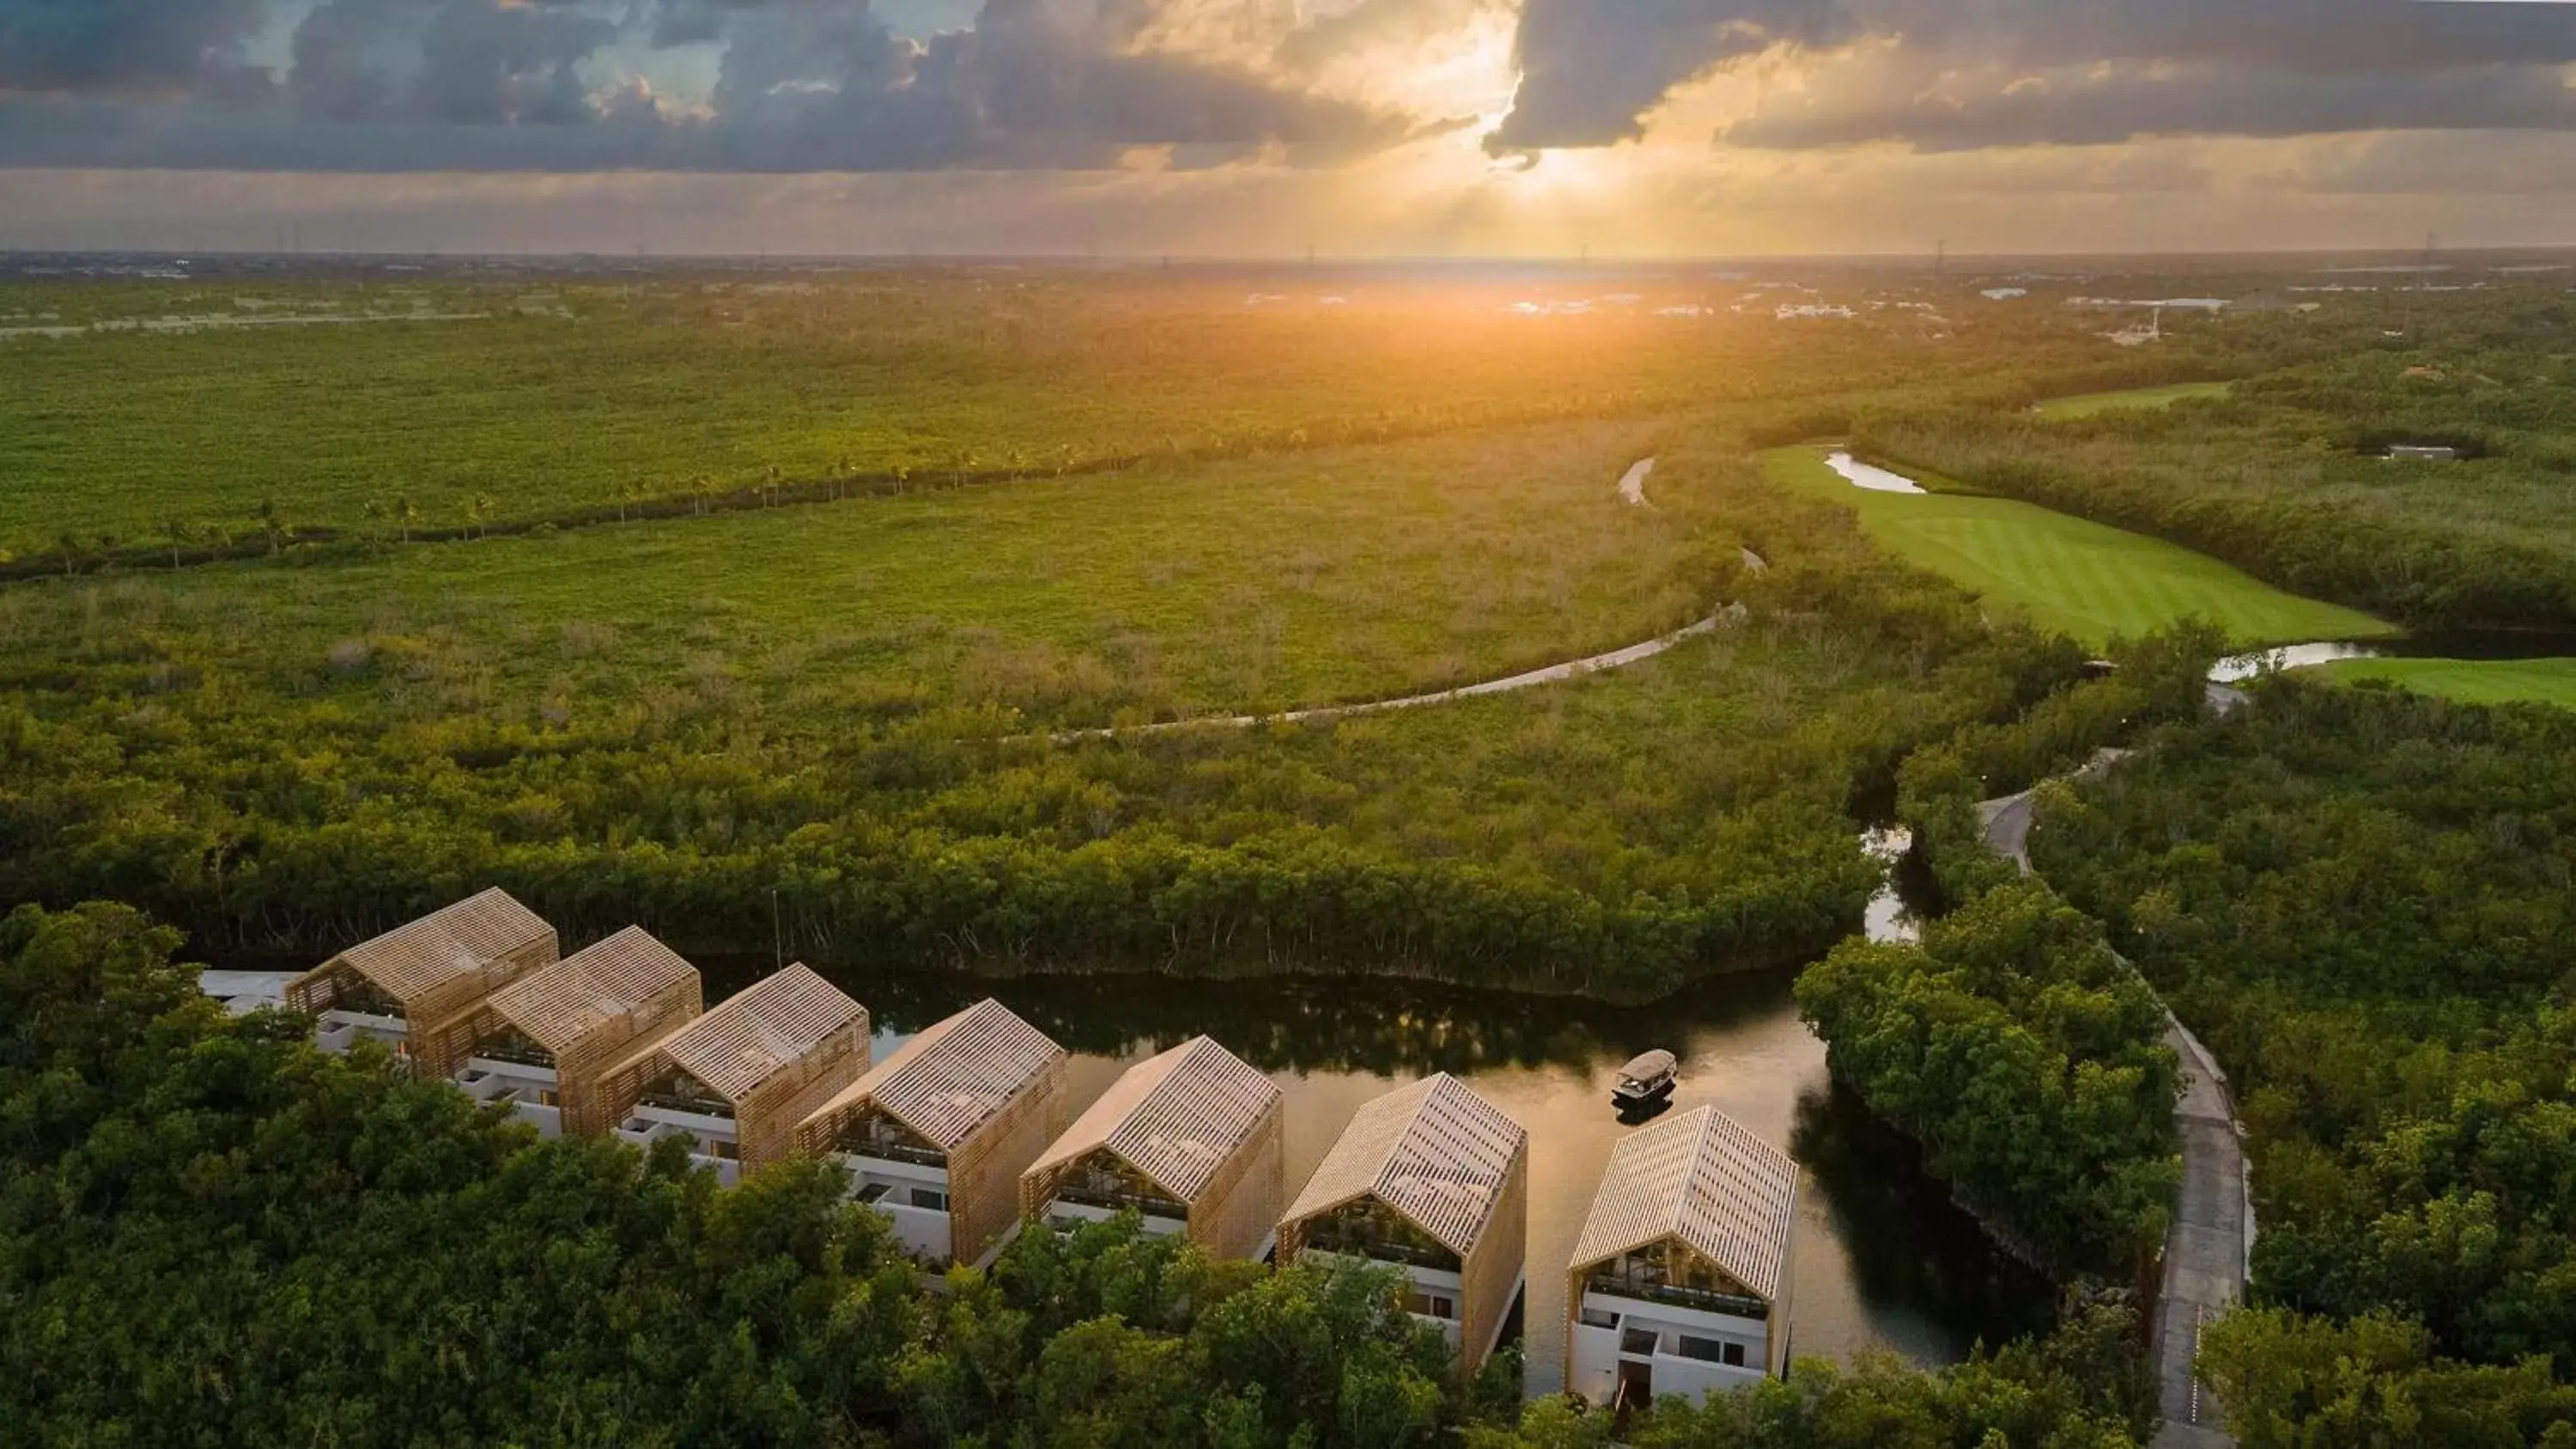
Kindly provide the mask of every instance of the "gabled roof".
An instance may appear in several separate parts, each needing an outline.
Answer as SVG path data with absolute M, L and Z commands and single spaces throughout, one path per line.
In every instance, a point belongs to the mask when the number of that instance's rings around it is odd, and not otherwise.
M 1119 1078 L 1038 1160 L 1031 1172 L 1057 1167 L 1104 1147 L 1180 1202 L 1192 1202 L 1239 1146 L 1249 1139 L 1283 1094 L 1277 1084 L 1204 1034 L 1133 1067 Z
M 631 926 L 495 992 L 487 1005 L 548 1051 L 562 1051 L 602 1025 L 631 1013 L 663 990 L 696 977 L 696 969 L 640 927 Z
M 1369 1194 L 1383 1202 L 1462 1258 L 1475 1246 L 1499 1201 L 1512 1163 L 1528 1136 L 1518 1124 L 1448 1074 L 1442 1073 L 1364 1103 L 1283 1219 L 1309 1218 Z
M 333 960 L 350 966 L 396 998 L 407 999 L 480 969 L 509 952 L 554 934 L 551 925 L 496 886 L 347 949 Z
M 1709 1106 L 1634 1131 L 1616 1145 L 1571 1259 L 1575 1272 L 1670 1237 L 1681 1240 L 1766 1301 L 1778 1301 L 1791 1237 L 1798 1169 L 1789 1156 Z
M 798 1061 L 831 1035 L 855 1022 L 864 1036 L 868 1018 L 864 1008 L 799 962 L 758 981 L 661 1040 L 656 1046 L 692 1077 L 728 1100 L 738 1101 L 780 1071 Z
M 1063 1048 L 995 1000 L 988 998 L 923 1030 L 817 1109 L 813 1118 L 831 1118 L 872 1103 L 942 1151 L 952 1151 L 1067 1053 Z

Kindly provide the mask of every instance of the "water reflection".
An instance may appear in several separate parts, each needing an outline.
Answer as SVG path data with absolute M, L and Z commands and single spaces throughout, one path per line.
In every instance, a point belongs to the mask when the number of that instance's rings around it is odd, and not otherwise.
M 2407 658 L 2497 661 L 2576 658 L 2576 634 L 2535 631 L 2491 630 L 2417 634 L 2373 641 L 2326 641 L 2282 646 L 2223 658 L 2213 667 L 2208 678 L 2222 684 L 2240 683 L 2270 672 L 2312 667 L 2344 660 L 2375 658 Z
M 1377 979 L 1266 978 L 1236 982 L 1108 975 L 995 980 L 943 975 L 844 973 L 841 983 L 875 1012 L 882 1054 L 909 1032 L 990 993 L 1074 1051 L 1075 1106 L 1085 1105 L 1136 1060 L 1205 1031 L 1278 1080 L 1287 1094 L 1286 1168 L 1293 1194 L 1365 1100 L 1434 1070 L 1452 1071 L 1531 1132 L 1526 1344 L 1532 1392 L 1561 1385 L 1565 1264 L 1615 1142 L 1645 1118 L 1623 1122 L 1609 1099 L 1619 1066 L 1647 1048 L 1673 1049 L 1682 1065 L 1667 1111 L 1711 1104 L 1807 1164 L 1792 1269 L 1791 1325 L 1798 1353 L 1840 1357 L 1884 1347 L 1924 1362 L 1946 1361 L 2045 1323 L 2052 1299 L 2046 1283 L 2000 1256 L 1921 1168 L 1912 1146 L 1831 1086 L 1822 1045 L 1796 1018 L 1789 972 L 1723 978 L 1651 1007 L 1631 1008 Z M 739 988 L 763 963 L 707 963 L 709 1000 Z

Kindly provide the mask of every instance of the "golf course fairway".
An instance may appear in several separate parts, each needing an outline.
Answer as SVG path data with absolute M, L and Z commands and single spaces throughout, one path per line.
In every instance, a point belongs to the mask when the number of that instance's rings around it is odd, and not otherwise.
M 2551 658 L 2528 660 L 2467 660 L 2432 658 L 2378 658 L 2341 661 L 2318 667 L 2324 677 L 2342 683 L 2385 681 L 2420 693 L 2472 704 L 2539 703 L 2576 709 L 2576 658 Z
M 2083 394 L 2043 401 L 2035 409 L 2042 417 L 2054 420 L 2088 417 L 2109 410 L 2125 408 L 2164 408 L 2184 400 L 2225 397 L 2233 384 L 2225 382 L 2198 382 Z
M 2286 593 L 2221 562 L 2165 542 L 2014 500 L 1936 492 L 1920 495 L 1871 492 L 1854 487 L 1827 466 L 1823 447 L 1803 445 L 1765 451 L 1760 459 L 1768 477 L 1785 487 L 1852 507 L 1878 543 L 1999 605 L 2023 610 L 2041 627 L 2060 630 L 2094 647 L 2195 617 L 2222 627 L 2234 642 L 2250 646 L 2302 641 L 2382 637 L 2396 628 L 2359 611 Z

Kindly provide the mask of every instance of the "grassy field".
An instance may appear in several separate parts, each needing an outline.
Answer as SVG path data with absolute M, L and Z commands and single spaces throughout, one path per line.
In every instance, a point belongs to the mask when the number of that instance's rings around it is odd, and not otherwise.
M 1857 849 L 1847 802 L 1913 747 L 2026 702 L 2073 662 L 2023 635 L 1991 633 L 1964 595 L 1887 558 L 1828 512 L 1770 489 L 1733 439 L 1600 422 L 1453 436 L 1192 467 L 390 549 L 378 559 L 315 557 L 27 583 L 0 589 L 0 893 L 19 899 L 133 898 L 224 948 L 306 952 L 479 884 L 504 883 L 577 933 L 639 921 L 694 950 L 737 950 L 777 928 L 791 951 L 830 963 L 1227 971 L 1348 968 L 1643 997 L 1715 968 L 1794 959 L 1851 924 L 1877 873 Z M 1385 696 L 1504 673 L 1654 636 L 1733 597 L 1748 616 L 1636 670 L 1448 707 L 1308 727 L 1208 728 L 1139 738 L 1056 742 L 1046 728 Z M 1620 472 L 1652 451 L 1651 509 L 1618 498 Z
M 1804 406 L 1854 391 L 1928 384 L 1935 344 L 1889 325 L 1815 331 L 1739 317 L 1656 317 L 1648 306 L 1542 319 L 1508 315 L 1504 303 L 1528 290 L 1499 284 L 1359 292 L 1327 307 L 1313 284 L 1252 306 L 1244 284 L 955 269 L 785 282 L 667 280 L 639 286 L 271 286 L 262 307 L 467 318 L 0 340 L 0 547 L 26 563 L 165 547 L 174 526 L 196 547 L 263 545 L 275 526 L 378 536 L 555 518 L 646 498 L 688 503 L 694 496 L 853 473 L 931 481 L 1082 470 L 1108 459 L 1207 457 L 1547 421 L 1634 417 L 1769 398 Z M 174 285 L 0 291 L 0 312 L 234 313 L 233 295 Z M 2038 367 L 2075 349 L 2039 341 L 2024 348 Z
M 169 653 L 221 663 L 288 689 L 389 690 L 438 715 L 460 694 L 533 714 L 546 700 L 616 701 L 662 691 L 730 691 L 759 702 L 781 730 L 830 732 L 848 718 L 937 704 L 1002 707 L 1048 723 L 1091 724 L 1365 699 L 1489 678 L 1634 642 L 1704 616 L 1715 603 L 1687 466 L 1656 474 L 1657 509 L 1627 506 L 1616 487 L 1628 464 L 1657 450 L 1654 425 L 1597 423 L 1487 433 L 1131 473 L 391 549 L 376 560 L 302 567 L 263 560 L 84 584 L 41 581 L 0 591 L 0 631 L 21 645 L 78 636 L 103 614 L 163 641 Z
M 2058 419 L 2089 417 L 2111 409 L 2165 408 L 2183 400 L 2227 397 L 2233 384 L 2226 382 L 2200 382 L 2093 393 L 2048 400 L 2039 404 L 2036 410 L 2043 418 Z
M 2384 681 L 2421 693 L 2477 704 L 2535 702 L 2576 709 L 2576 659 L 2561 658 L 2517 661 L 2457 660 L 2430 658 L 2389 658 L 2341 661 L 2317 667 L 2324 676 L 2341 682 Z
M 1828 498 L 1857 510 L 1872 537 L 1903 557 L 1972 590 L 1994 605 L 2021 610 L 2042 627 L 2061 630 L 2094 647 L 2194 616 L 2217 625 L 2244 645 L 2369 636 L 2392 632 L 2391 627 L 2356 611 L 2283 593 L 2215 560 L 2166 543 L 2009 499 L 1944 494 L 1900 495 L 1856 489 L 1825 465 L 1823 449 L 1806 445 L 1765 452 L 1764 469 L 1774 481 L 1810 496 Z
M 2576 544 L 2566 480 L 2576 465 L 2576 367 L 2564 341 L 2576 315 L 2556 292 L 2462 299 L 2435 346 L 2356 345 L 2329 360 L 2248 374 L 2221 400 L 2179 409 L 2127 408 L 2041 417 L 2025 412 L 1947 408 L 1862 419 L 1851 434 L 1868 453 L 1940 473 L 1979 493 L 2014 498 L 2169 540 L 2221 559 L 2288 591 L 2350 605 L 2425 631 L 2576 627 Z M 2389 462 L 2388 449 L 2400 442 L 2451 446 L 2457 462 Z

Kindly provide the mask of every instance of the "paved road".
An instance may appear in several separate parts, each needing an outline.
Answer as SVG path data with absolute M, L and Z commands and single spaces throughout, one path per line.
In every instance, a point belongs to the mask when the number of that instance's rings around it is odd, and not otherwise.
M 2152 1443 L 2155 1449 L 2217 1449 L 2235 1442 L 2224 1433 L 2216 1402 L 2193 1372 L 2201 1326 L 2242 1300 L 2253 1235 L 2244 1156 L 2225 1076 L 2207 1049 L 2168 1013 L 2164 1040 L 2180 1060 L 2184 1091 L 2173 1112 L 2183 1157 L 2183 1176 L 2164 1249 L 2157 1316 L 2151 1328 L 2150 1353 L 2156 1365 L 2163 1425 Z M 1988 848 L 2032 874 L 2027 848 L 2035 792 L 2028 791 L 1979 804 Z M 2077 779 L 2099 773 L 2127 757 L 2128 752 L 2105 749 L 2076 773 Z M 2212 705 L 2223 713 L 2232 707 L 2218 699 L 2213 685 Z
M 2174 1115 L 2183 1146 L 2183 1180 L 2165 1246 L 2161 1299 L 2151 1338 L 2158 1371 L 2163 1427 L 2152 1442 L 2156 1449 L 2202 1449 L 2234 1442 L 2222 1431 L 2217 1405 L 2192 1373 L 2200 1327 L 2242 1301 L 2246 1260 L 2252 1237 L 2243 1154 L 2224 1074 L 2199 1041 L 2169 1016 L 2165 1040 L 2181 1060 L 2185 1091 Z
M 1133 726 L 1064 731 L 1052 737 L 1060 741 L 1152 734 L 1203 727 L 1249 728 L 1260 724 L 1309 722 L 1450 703 L 1469 698 L 1512 692 L 1632 665 L 1660 655 L 1679 644 L 1744 620 L 1748 612 L 1741 603 L 1728 606 L 1716 615 L 1659 638 L 1584 659 L 1555 664 L 1513 676 L 1433 693 L 1347 705 L 1319 707 L 1267 715 L 1214 716 Z
M 1995 855 L 2014 861 L 2024 875 L 2032 874 L 2033 868 L 2027 852 L 2027 838 L 2033 822 L 2034 789 L 1980 803 L 1978 808 L 1988 847 Z M 2106 747 L 2097 751 L 2094 757 L 2069 777 L 2078 780 L 2092 778 L 2130 756 L 2130 751 Z

